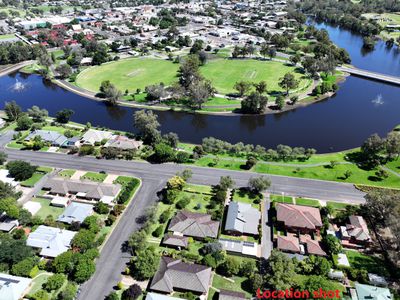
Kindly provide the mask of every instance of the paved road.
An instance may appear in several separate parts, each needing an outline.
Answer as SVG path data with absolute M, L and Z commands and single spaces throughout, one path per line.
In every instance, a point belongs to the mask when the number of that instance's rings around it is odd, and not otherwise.
M 74 156 L 64 154 L 23 151 L 12 149 L 5 149 L 8 155 L 9 160 L 21 159 L 38 165 L 72 169 L 81 169 L 89 171 L 104 171 L 117 174 L 136 176 L 142 180 L 142 187 L 131 204 L 125 211 L 123 216 L 103 248 L 100 257 L 97 262 L 96 272 L 90 281 L 83 285 L 78 300 L 102 300 L 120 280 L 120 275 L 131 255 L 122 251 L 121 247 L 131 233 L 139 227 L 134 220 L 145 212 L 145 208 L 156 201 L 156 193 L 164 186 L 167 179 L 186 168 L 184 166 L 173 164 L 153 165 L 143 162 L 111 160 L 99 160 L 95 158 Z M 359 203 L 364 201 L 363 194 L 357 190 L 350 184 L 321 181 L 279 176 L 270 176 L 272 183 L 269 193 L 283 193 L 298 196 L 345 202 Z M 235 181 L 237 186 L 245 186 L 249 178 L 260 174 L 244 172 L 195 167 L 190 167 L 194 174 L 191 182 L 199 184 L 217 184 L 220 177 L 230 175 Z M 0 137 L 0 146 L 5 144 L 11 137 L 11 132 Z

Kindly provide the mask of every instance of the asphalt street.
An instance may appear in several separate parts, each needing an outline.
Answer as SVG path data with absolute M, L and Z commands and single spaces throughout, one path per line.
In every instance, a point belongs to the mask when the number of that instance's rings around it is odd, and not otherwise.
M 37 165 L 54 167 L 58 168 L 75 169 L 90 171 L 102 171 L 115 174 L 135 176 L 143 181 L 140 189 L 131 203 L 127 208 L 120 220 L 102 249 L 100 257 L 96 263 L 96 272 L 92 278 L 82 286 L 78 298 L 80 300 L 102 300 L 121 279 L 121 274 L 130 258 L 129 253 L 123 252 L 122 246 L 132 232 L 138 229 L 138 224 L 134 221 L 138 216 L 143 215 L 145 209 L 157 200 L 156 194 L 165 184 L 167 179 L 186 168 L 190 168 L 193 172 L 191 183 L 212 185 L 218 183 L 221 176 L 231 176 L 235 181 L 237 186 L 246 186 L 249 177 L 261 175 L 256 173 L 235 171 L 170 164 L 154 165 L 145 162 L 113 160 L 101 160 L 91 157 L 82 157 L 73 155 L 5 149 L 9 160 L 21 159 Z M 355 189 L 352 184 L 270 175 L 266 175 L 271 179 L 272 184 L 269 192 L 273 194 L 283 194 L 342 202 L 355 203 L 364 202 L 363 193 Z M 0 146 L 4 146 L 11 137 L 10 133 L 0 137 Z

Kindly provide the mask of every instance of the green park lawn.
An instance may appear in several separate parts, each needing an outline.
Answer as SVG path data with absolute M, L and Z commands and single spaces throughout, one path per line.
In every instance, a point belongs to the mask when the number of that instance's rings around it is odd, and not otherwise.
M 368 271 L 370 273 L 372 273 L 384 276 L 389 276 L 389 272 L 387 268 L 384 260 L 380 258 L 374 256 L 368 255 L 363 254 L 357 251 L 351 250 L 349 250 L 345 252 L 351 266 L 352 267 L 356 269 L 364 269 Z
M 64 208 L 52 206 L 50 204 L 50 200 L 45 198 L 39 197 L 32 199 L 33 202 L 37 202 L 41 204 L 41 209 L 37 212 L 35 216 L 37 216 L 43 219 L 50 215 L 55 219 L 57 219 L 59 215 L 61 215 L 64 210 Z
M 131 92 L 135 92 L 137 88 L 144 90 L 145 86 L 162 82 L 167 85 L 171 84 L 175 79 L 179 65 L 166 60 L 142 58 L 132 58 L 104 64 L 100 66 L 92 67 L 85 70 L 79 74 L 76 80 L 76 84 L 81 87 L 93 92 L 98 92 L 102 81 L 109 80 L 119 89 L 123 92 L 127 89 Z
M 79 74 L 76 80 L 78 86 L 93 92 L 98 92 L 102 81 L 109 80 L 114 84 L 123 92 L 128 89 L 131 93 L 136 91 L 137 87 L 143 90 L 148 85 L 162 82 L 167 85 L 177 80 L 176 76 L 179 65 L 166 60 L 147 58 L 132 58 L 108 63 L 86 69 Z M 203 75 L 212 82 L 219 93 L 232 93 L 235 82 L 242 80 L 253 82 L 267 81 L 269 92 L 282 91 L 278 84 L 279 79 L 287 72 L 294 72 L 296 78 L 300 79 L 300 83 L 299 88 L 303 88 L 309 84 L 310 79 L 304 79 L 302 74 L 295 72 L 294 67 L 286 65 L 282 63 L 273 61 L 261 61 L 249 59 L 243 60 L 221 59 L 210 60 L 205 66 L 200 68 Z M 216 102 L 225 104 L 226 102 L 221 100 L 213 99 Z

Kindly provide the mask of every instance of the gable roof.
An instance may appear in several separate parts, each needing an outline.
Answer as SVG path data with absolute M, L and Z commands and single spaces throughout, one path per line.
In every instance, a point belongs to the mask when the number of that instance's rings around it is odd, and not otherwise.
M 350 224 L 347 224 L 346 227 L 348 235 L 352 237 L 358 241 L 367 241 L 371 240 L 368 227 L 363 217 L 359 216 L 355 216 L 353 215 L 349 217 L 349 220 Z
M 222 289 L 220 289 L 219 294 L 219 300 L 241 300 L 246 299 L 246 297 L 245 293 L 233 291 Z
M 279 250 L 288 251 L 296 253 L 300 253 L 301 250 L 300 249 L 299 239 L 297 237 L 290 235 L 288 236 L 278 236 L 277 239 L 277 247 Z
M 225 231 L 236 231 L 241 233 L 254 234 L 258 234 L 258 227 L 261 217 L 261 213 L 256 209 L 251 206 L 251 204 L 244 203 L 231 201 L 229 205 L 228 210 L 225 227 Z
M 189 238 L 188 237 L 171 234 L 166 234 L 163 239 L 163 244 L 173 246 L 187 248 L 188 246 L 188 242 Z
M 113 147 L 126 150 L 131 149 L 137 149 L 141 147 L 143 143 L 142 141 L 138 141 L 134 139 L 129 139 L 129 138 L 125 136 L 119 135 L 120 136 L 115 136 L 113 139 L 109 140 L 107 144 L 105 145 L 108 147 Z
M 356 282 L 355 284 L 356 292 L 357 290 L 357 295 L 359 300 L 389 300 L 393 299 L 389 289 L 388 288 L 384 288 L 378 287 L 362 284 L 360 284 Z
M 73 202 L 64 210 L 63 214 L 58 217 L 58 221 L 70 224 L 73 222 L 79 222 L 79 223 L 83 222 L 86 217 L 90 216 L 93 212 L 93 206 L 89 204 L 77 203 L 78 202 Z
M 181 233 L 186 236 L 190 236 L 194 237 L 203 238 L 207 237 L 216 238 L 218 234 L 219 222 L 211 220 L 211 216 L 207 214 L 188 212 L 190 211 L 179 211 L 171 221 L 167 230 Z
M 8 274 L 0 273 L 0 299 L 15 300 L 21 299 L 25 293 L 32 280 L 29 278 L 20 277 L 14 276 Z
M 307 238 L 305 241 L 307 249 L 308 254 L 316 255 L 321 256 L 325 256 L 327 255 L 325 251 L 321 248 L 320 244 L 318 241 Z
M 153 278 L 150 287 L 150 289 L 163 292 L 170 293 L 174 291 L 174 289 L 185 290 L 204 294 L 208 292 L 211 279 L 211 268 L 206 266 L 195 264 L 187 263 L 168 257 L 162 257 L 160 263 L 159 269 Z
M 320 212 L 318 208 L 282 203 L 278 203 L 276 207 L 277 215 L 277 220 L 283 222 L 284 222 L 285 226 L 310 229 L 315 229 L 322 226 L 322 222 Z
M 91 129 L 90 129 L 82 136 L 81 141 L 87 144 L 95 144 L 96 142 L 100 142 L 105 139 L 109 139 L 111 138 L 113 134 L 112 133 L 107 131 L 103 131 Z
M 25 138 L 25 141 L 29 141 L 35 137 L 36 136 L 40 136 L 43 141 L 48 142 L 49 142 L 54 145 L 62 145 L 66 143 L 68 139 L 68 138 L 61 134 L 55 131 L 40 130 L 36 130 L 32 132 Z
M 62 253 L 67 251 L 70 247 L 70 243 L 76 232 L 71 231 L 52 227 L 40 225 L 34 232 L 30 233 L 26 242 L 28 246 L 38 248 L 42 248 L 40 255 L 48 257 L 55 257 Z
M 96 199 L 98 200 L 105 196 L 110 196 L 115 197 L 119 193 L 121 186 L 118 184 L 111 184 L 92 182 L 86 182 L 78 180 L 74 180 L 62 178 L 51 178 L 44 184 L 43 188 L 51 191 L 52 193 L 57 194 L 64 195 L 68 193 L 72 193 L 75 194 L 79 192 L 84 193 L 86 198 Z

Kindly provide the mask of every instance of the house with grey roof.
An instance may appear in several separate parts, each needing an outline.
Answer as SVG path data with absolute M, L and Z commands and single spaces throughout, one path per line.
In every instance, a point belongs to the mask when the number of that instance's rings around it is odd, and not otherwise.
M 72 202 L 57 219 L 58 221 L 69 224 L 76 222 L 82 223 L 86 217 L 90 216 L 93 212 L 93 205 L 75 202 Z
M 150 292 L 151 293 L 147 293 L 145 300 L 182 300 L 182 298 L 180 298 L 172 297 L 161 294 Z
M 197 213 L 191 212 L 185 210 L 183 211 L 179 211 L 170 222 L 167 230 L 174 232 L 175 235 L 180 235 L 189 236 L 197 238 L 207 238 L 205 237 L 215 238 L 218 236 L 218 232 L 220 223 L 217 221 L 212 220 L 210 215 L 201 213 Z
M 178 248 L 186 248 L 188 247 L 189 239 L 188 237 L 180 235 L 173 234 L 171 233 L 167 233 L 164 237 L 162 243 L 167 246 L 170 246 Z
M 55 258 L 60 254 L 65 252 L 70 248 L 70 244 L 76 232 L 71 231 L 43 225 L 40 225 L 34 232 L 30 233 L 26 242 L 27 245 L 36 248 L 41 248 L 40 256 Z
M 96 143 L 100 143 L 104 140 L 109 140 L 112 136 L 113 135 L 112 133 L 108 131 L 104 131 L 92 129 L 90 129 L 82 136 L 81 141 L 81 143 L 85 145 L 95 145 Z
M 356 282 L 355 284 L 356 294 L 356 299 L 361 300 L 389 300 L 393 299 L 393 298 L 388 288 L 377 287 L 369 285 L 364 284 L 360 284 Z
M 143 145 L 143 141 L 138 141 L 134 139 L 131 139 L 125 136 L 120 135 L 116 136 L 115 136 L 111 139 L 105 144 L 105 147 L 117 148 L 123 150 L 133 150 L 138 149 Z
M 211 268 L 203 265 L 182 262 L 181 260 L 163 256 L 161 259 L 159 268 L 152 280 L 150 286 L 150 290 L 166 293 L 171 293 L 175 291 L 189 291 L 198 294 L 207 294 L 211 283 L 212 276 L 212 272 Z
M 226 239 L 221 238 L 217 241 L 221 244 L 223 250 L 227 251 L 229 253 L 246 256 L 257 257 L 259 257 L 258 244 L 253 242 L 236 240 Z
M 0 231 L 7 232 L 9 232 L 19 225 L 19 221 L 13 218 L 10 218 L 4 211 L 0 216 Z
M 251 204 L 244 203 L 232 201 L 229 203 L 228 210 L 225 225 L 225 231 L 230 234 L 237 235 L 247 234 L 248 235 L 259 235 L 258 227 L 261 219 L 261 214 L 259 210 L 251 206 Z
M 0 273 L 0 299 L 9 300 L 17 300 L 22 299 L 27 292 L 32 281 L 32 279 L 28 278 L 21 277 L 9 275 L 10 274 Z
M 218 299 L 221 300 L 242 300 L 246 299 L 246 297 L 245 293 L 241 292 L 232 291 L 230 290 L 220 289 Z
M 111 196 L 113 199 L 117 196 L 121 189 L 121 185 L 117 184 L 110 184 L 77 180 L 73 180 L 66 178 L 61 178 L 55 177 L 47 180 L 45 184 L 43 185 L 43 189 L 49 191 L 50 194 L 64 196 L 70 194 L 74 195 L 78 198 L 89 200 L 99 201 L 108 203 Z
M 29 134 L 25 139 L 25 141 L 29 141 L 38 136 L 40 136 L 42 140 L 43 141 L 48 143 L 52 146 L 60 147 L 66 145 L 68 141 L 68 138 L 61 134 L 55 131 L 41 130 L 35 130 Z

